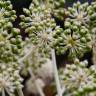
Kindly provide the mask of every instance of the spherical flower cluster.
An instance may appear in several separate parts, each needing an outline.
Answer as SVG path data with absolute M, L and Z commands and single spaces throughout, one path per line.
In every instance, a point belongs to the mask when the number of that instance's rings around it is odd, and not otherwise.
M 81 4 L 80 2 L 76 2 L 78 3 L 74 3 L 73 6 L 74 7 L 68 7 L 68 8 L 67 12 L 68 10 L 67 14 L 69 15 L 67 19 L 69 19 L 69 20 L 74 22 L 76 24 L 81 26 L 81 25 L 89 27 L 88 26 L 90 17 L 88 13 L 88 3 Z
M 83 56 L 85 52 L 86 54 L 87 50 L 88 52 L 89 50 L 92 46 L 90 42 L 91 40 L 91 36 L 89 30 L 84 26 L 78 26 L 72 22 L 66 21 L 65 22 L 65 26 L 64 24 L 65 29 L 59 28 L 58 27 L 54 33 L 53 38 L 54 36 L 53 43 L 55 50 L 56 48 L 57 54 L 64 54 L 67 50 L 69 53 L 69 57 L 73 58 L 75 57 L 79 57 L 79 58 Z
M 90 93 L 91 92 L 95 90 L 96 90 L 96 79 L 95 81 L 96 73 L 95 66 L 91 66 L 90 68 L 87 68 L 88 62 L 86 60 L 82 62 L 81 62 L 77 59 L 76 58 L 74 64 L 69 65 L 65 65 L 67 66 L 62 70 L 60 74 L 60 78 L 62 86 L 64 89 L 64 96 L 96 96 L 94 95 L 89 95 Z
M 49 9 L 51 8 L 47 8 L 42 6 L 36 6 L 35 4 L 31 4 L 29 8 L 30 9 L 24 9 L 24 13 L 25 11 L 26 16 L 22 15 L 21 16 L 22 21 L 20 25 L 24 28 L 25 28 L 25 31 L 28 32 L 29 38 L 29 40 L 33 45 L 38 46 L 38 47 L 40 50 L 41 51 L 46 54 L 46 55 L 50 53 L 50 48 L 52 40 L 53 29 L 54 29 L 56 25 L 54 20 L 51 16 L 50 11 Z
M 23 87 L 21 83 L 23 79 L 20 77 L 19 72 L 20 68 L 16 66 L 18 65 L 15 63 L 6 64 L 4 63 L 0 63 L 0 92 L 1 96 L 7 96 L 8 93 L 8 96 L 14 96 L 16 90 L 17 92 L 18 89 L 22 89 L 22 87 Z
M 54 21 L 55 23 L 54 19 L 51 18 L 50 10 L 45 7 L 41 6 L 37 5 L 39 6 L 37 6 L 32 3 L 29 8 L 29 9 L 24 8 L 23 10 L 26 15 L 27 16 L 23 15 L 20 16 L 22 21 L 20 24 L 23 28 L 25 28 L 27 32 L 31 33 L 35 31 L 39 30 L 39 31 L 43 29 L 43 27 L 47 27 L 45 26 L 50 27 L 55 26 Z

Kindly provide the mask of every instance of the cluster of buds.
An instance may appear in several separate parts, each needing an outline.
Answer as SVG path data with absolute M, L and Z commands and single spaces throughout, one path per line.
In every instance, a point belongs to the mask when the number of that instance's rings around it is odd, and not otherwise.
M 20 77 L 19 73 L 21 68 L 17 68 L 20 67 L 18 63 L 17 62 L 18 59 L 21 53 L 20 54 L 23 44 L 22 37 L 20 35 L 20 30 L 16 28 L 13 28 L 13 26 L 12 22 L 15 21 L 16 17 L 15 10 L 12 9 L 12 5 L 10 1 L 6 1 L 2 0 L 0 2 L 0 94 L 2 94 L 2 96 L 6 96 L 8 93 L 8 96 L 14 96 L 17 89 L 17 91 L 21 91 L 22 89 L 22 85 L 21 83 L 23 79 Z
M 51 11 L 52 9 L 51 13 L 54 17 L 60 20 L 64 20 L 65 10 L 65 0 L 49 0 L 49 3 L 51 7 Z M 47 1 L 48 0 L 46 0 L 46 1 Z
M 94 65 L 89 68 L 87 68 L 88 64 L 88 62 L 86 60 L 81 62 L 77 59 L 75 59 L 74 64 L 70 64 L 72 65 L 67 64 L 65 68 L 60 70 L 60 76 L 61 84 L 63 85 L 62 88 L 64 91 L 64 96 L 96 96 L 94 95 L 89 94 L 92 92 L 94 93 L 94 90 L 96 90 L 96 78 L 95 80 L 96 76 L 96 72 L 95 67 Z
M 13 62 L 18 60 L 21 50 L 21 49 L 23 45 L 22 39 L 20 35 L 20 30 L 15 28 L 10 28 L 10 30 L 6 29 L 8 30 L 6 30 L 2 28 L 0 30 L 0 55 L 1 53 L 0 58 L 0 62 Z
M 64 9 L 65 5 L 64 7 L 65 3 L 65 0 L 33 0 L 32 4 L 33 3 L 36 5 L 42 6 L 47 8 L 50 9 L 50 13 L 56 18 L 60 20 L 64 20 L 65 10 Z
M 29 37 L 29 42 L 30 42 L 34 45 L 39 47 L 39 50 L 46 54 L 47 57 L 50 52 L 50 50 L 52 39 L 53 29 L 54 29 L 56 25 L 54 20 L 51 16 L 50 12 L 50 8 L 47 8 L 43 6 L 39 6 L 34 4 L 35 3 L 32 3 L 29 8 L 30 9 L 25 9 L 24 7 L 24 13 L 26 14 L 25 16 L 23 15 L 20 16 L 22 20 L 22 22 L 20 24 L 22 28 L 25 28 L 25 31 L 28 33 Z
M 0 55 L 1 53 L 0 58 L 0 62 L 11 62 L 9 61 L 13 62 L 17 60 L 18 59 L 18 55 L 16 54 L 19 54 L 22 46 L 23 46 L 22 38 L 21 38 L 20 34 L 20 30 L 15 28 L 13 28 L 12 22 L 15 21 L 16 16 L 15 12 L 16 14 L 15 10 L 12 10 L 12 6 L 10 1 L 5 1 L 1 0 L 0 3 Z
M 20 93 L 19 95 L 22 96 L 24 95 L 20 91 L 22 88 L 22 79 L 19 73 L 20 72 L 24 73 L 22 74 L 24 75 L 30 73 L 31 77 L 29 84 L 28 83 L 29 86 L 30 82 L 35 82 L 31 87 L 37 87 L 34 89 L 36 89 L 34 93 L 38 90 L 40 94 L 42 94 L 42 90 L 38 89 L 39 79 L 43 82 L 41 85 L 41 89 L 45 86 L 46 78 L 50 79 L 50 77 L 52 81 L 53 77 L 53 70 L 54 72 L 57 85 L 57 89 L 59 96 L 63 96 L 59 94 L 61 90 L 58 89 L 60 89 L 58 77 L 58 73 L 55 64 L 55 56 L 54 52 L 56 51 L 57 54 L 63 54 L 69 51 L 68 55 L 69 59 L 75 60 L 73 59 L 75 58 L 79 58 L 83 57 L 85 53 L 91 50 L 93 46 L 93 40 L 95 43 L 96 39 L 96 28 L 95 30 L 96 24 L 96 2 L 94 2 L 90 5 L 87 3 L 81 4 L 80 2 L 74 3 L 72 7 L 64 8 L 65 0 L 33 0 L 31 4 L 28 9 L 24 8 L 23 10 L 25 14 L 20 16 L 22 21 L 20 22 L 21 27 L 25 29 L 25 31 L 28 35 L 28 36 L 24 42 L 20 34 L 20 30 L 16 28 L 13 28 L 12 22 L 16 19 L 16 13 L 12 8 L 11 1 L 1 0 L 0 3 L 0 57 L 0 94 L 2 94 L 2 96 L 5 96 L 6 92 L 9 96 L 16 96 L 14 95 L 17 89 Z M 95 67 L 93 64 L 89 69 L 88 67 L 88 63 L 86 60 L 82 62 L 81 62 L 77 59 L 76 59 L 74 63 L 74 64 L 69 65 L 68 63 L 60 74 L 60 78 L 64 95 L 65 96 L 95 96 L 96 92 L 92 92 L 96 89 L 96 74 Z M 64 20 L 64 25 L 63 27 L 59 26 L 56 25 L 55 19 L 57 19 L 58 17 L 58 20 Z M 64 15 L 66 15 L 66 18 L 64 18 Z M 52 63 L 54 63 L 54 66 L 52 66 Z M 55 67 L 55 68 L 52 69 L 52 67 Z M 30 86 L 28 87 L 30 90 Z
M 16 14 L 15 10 L 12 10 L 12 6 L 10 1 L 6 1 L 2 0 L 0 2 L 0 28 L 3 27 L 4 28 L 8 27 L 12 27 L 12 23 L 16 18 L 15 12 Z
M 21 64 L 22 62 L 24 71 L 25 71 L 26 68 L 28 72 L 29 68 L 35 74 L 37 74 L 37 70 L 35 69 L 39 69 L 46 61 L 46 57 L 50 56 L 51 49 L 55 48 L 54 49 L 56 50 L 57 54 L 63 54 L 68 51 L 70 59 L 74 60 L 74 58 L 80 58 L 85 55 L 84 54 L 92 49 L 92 42 L 91 25 L 90 27 L 91 21 L 91 13 L 89 9 L 91 9 L 93 8 L 91 4 L 89 7 L 88 3 L 81 4 L 80 1 L 72 5 L 74 6 L 67 8 L 65 13 L 64 10 L 64 5 L 63 7 L 64 1 L 60 0 L 60 2 L 59 2 L 56 0 L 55 1 L 49 0 L 44 0 L 46 1 L 40 0 L 33 0 L 33 2 L 28 9 L 25 8 L 23 9 L 25 14 L 20 16 L 22 21 L 20 24 L 22 28 L 24 28 L 27 33 L 28 33 L 28 37 L 27 44 L 25 44 L 25 46 L 23 50 L 25 50 L 23 55 L 25 56 L 19 60 Z M 67 65 L 71 67 L 65 67 L 65 73 L 62 74 L 62 76 L 67 78 L 64 82 L 64 88 L 66 89 L 64 94 L 68 94 L 65 96 L 78 96 L 82 94 L 88 94 L 87 96 L 89 95 L 88 91 L 92 91 L 96 88 L 95 79 L 94 80 L 95 76 L 91 71 L 93 71 L 89 68 L 87 68 L 86 61 L 82 62 L 79 62 L 78 60 L 74 63 L 76 64 L 69 65 Z M 64 25 L 62 29 L 60 26 L 56 26 L 55 19 L 52 17 L 59 18 L 59 20 L 65 19 L 61 17 L 65 14 L 67 14 L 68 17 L 66 17 L 64 23 Z M 76 78 L 74 77 L 77 73 L 77 71 L 79 75 Z M 66 76 L 66 69 L 68 72 L 68 74 Z M 80 75 L 81 76 L 82 76 L 82 80 L 77 80 L 80 79 L 81 79 Z M 72 84 L 74 83 L 74 85 L 72 88 Z M 29 48 L 27 46 L 28 44 Z M 73 81 L 72 82 L 72 83 L 69 82 Z M 92 87 L 89 86 L 93 85 L 92 86 Z M 45 55 L 47 54 L 48 56 Z M 72 76 L 72 81 L 71 79 Z M 75 92 L 73 91 L 76 90 Z M 78 62 L 78 66 L 77 64 Z M 84 84 L 83 82 L 84 80 Z
M 72 7 L 68 7 L 67 11 L 68 17 L 67 19 L 71 21 L 72 23 L 72 21 L 77 25 L 81 26 L 82 25 L 87 26 L 88 22 L 89 24 L 90 15 L 89 17 L 88 6 L 89 6 L 88 3 L 81 4 L 80 2 L 76 2 L 78 3 L 74 3 Z
M 20 68 L 19 66 L 18 68 L 18 64 L 14 63 L 0 63 L 0 94 L 3 94 L 0 96 L 6 96 L 7 93 L 8 95 L 9 96 L 15 96 L 15 92 L 18 92 L 18 90 L 22 90 L 22 86 L 23 87 L 21 83 L 23 80 L 19 74 Z
M 88 29 L 84 26 L 78 26 L 72 22 L 66 21 L 65 22 L 64 26 L 65 28 L 66 29 L 60 28 L 58 28 L 54 33 L 53 38 L 54 36 L 53 45 L 57 52 L 57 54 L 63 54 L 67 51 L 69 51 L 69 57 L 75 59 L 73 58 L 79 57 L 79 58 L 85 54 L 83 53 L 85 53 L 90 50 L 92 46 L 91 47 L 90 41 L 91 43 L 91 34 L 90 34 Z

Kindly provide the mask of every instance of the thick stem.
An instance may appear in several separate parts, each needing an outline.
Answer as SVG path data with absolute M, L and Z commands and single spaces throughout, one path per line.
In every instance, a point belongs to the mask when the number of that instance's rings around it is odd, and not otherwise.
M 57 67 L 56 62 L 55 54 L 55 50 L 53 48 L 51 51 L 52 57 L 52 61 L 54 74 L 55 82 L 56 82 L 57 92 L 58 96 L 62 96 L 62 92 L 60 84 L 60 80 L 59 79 Z
M 35 76 L 30 68 L 28 69 L 30 70 L 28 70 L 33 80 L 38 91 L 40 95 L 41 96 L 45 96 L 45 95 L 42 89 L 39 85 L 37 81 L 36 80 Z
M 2 92 L 2 96 L 5 96 L 5 92 L 3 88 Z
M 24 96 L 23 92 L 21 88 L 18 88 L 17 91 L 19 96 Z

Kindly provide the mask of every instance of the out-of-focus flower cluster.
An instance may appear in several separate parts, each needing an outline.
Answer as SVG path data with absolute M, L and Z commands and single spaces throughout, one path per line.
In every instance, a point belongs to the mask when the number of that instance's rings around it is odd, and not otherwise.
M 86 60 L 82 62 L 81 62 L 77 59 L 75 59 L 74 64 L 69 65 L 68 63 L 64 69 L 61 69 L 60 76 L 61 84 L 64 86 L 62 86 L 64 90 L 64 96 L 96 96 L 94 95 L 89 95 L 91 91 L 92 92 L 94 93 L 94 90 L 96 90 L 96 78 L 95 80 L 96 76 L 96 73 L 95 66 L 90 66 L 92 67 L 88 68 L 87 69 L 88 63 Z

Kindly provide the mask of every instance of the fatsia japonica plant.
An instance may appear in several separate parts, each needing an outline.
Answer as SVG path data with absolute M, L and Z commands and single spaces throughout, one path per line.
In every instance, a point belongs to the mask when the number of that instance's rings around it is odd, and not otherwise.
M 63 0 L 32 0 L 31 4 L 30 4 L 29 8 L 23 8 L 23 14 L 19 16 L 21 17 L 20 26 L 24 30 L 27 35 L 25 39 L 21 39 L 24 38 L 21 34 L 20 30 L 18 28 L 14 28 L 13 23 L 15 20 L 17 16 L 16 17 L 16 12 L 13 8 L 10 0 L 0 0 L 0 96 L 26 96 L 23 92 L 23 88 L 24 88 L 29 92 L 33 93 L 33 94 L 42 96 L 46 96 L 43 90 L 43 89 L 48 90 L 44 87 L 50 83 L 53 87 L 55 84 L 55 92 L 54 96 L 96 96 L 96 60 L 96 43 L 95 45 L 96 37 L 96 2 L 92 2 L 91 4 L 87 3 L 89 2 L 81 4 L 79 1 L 75 3 L 70 7 L 65 7 L 67 1 Z M 65 54 L 63 55 L 68 54 L 66 56 L 67 60 L 65 65 L 62 64 L 62 67 L 58 68 L 56 62 L 57 64 L 56 56 L 59 55 L 59 56 Z M 93 51 L 93 55 L 92 59 L 93 65 L 88 62 L 84 57 L 86 53 L 91 52 L 89 51 Z M 30 76 L 28 80 L 24 80 L 26 76 Z M 58 24 L 58 22 L 56 21 L 63 22 L 63 24 Z M 25 85 L 22 81 L 26 81 Z M 85 61 L 79 61 L 83 59 Z M 54 89 L 50 90 L 54 91 Z

